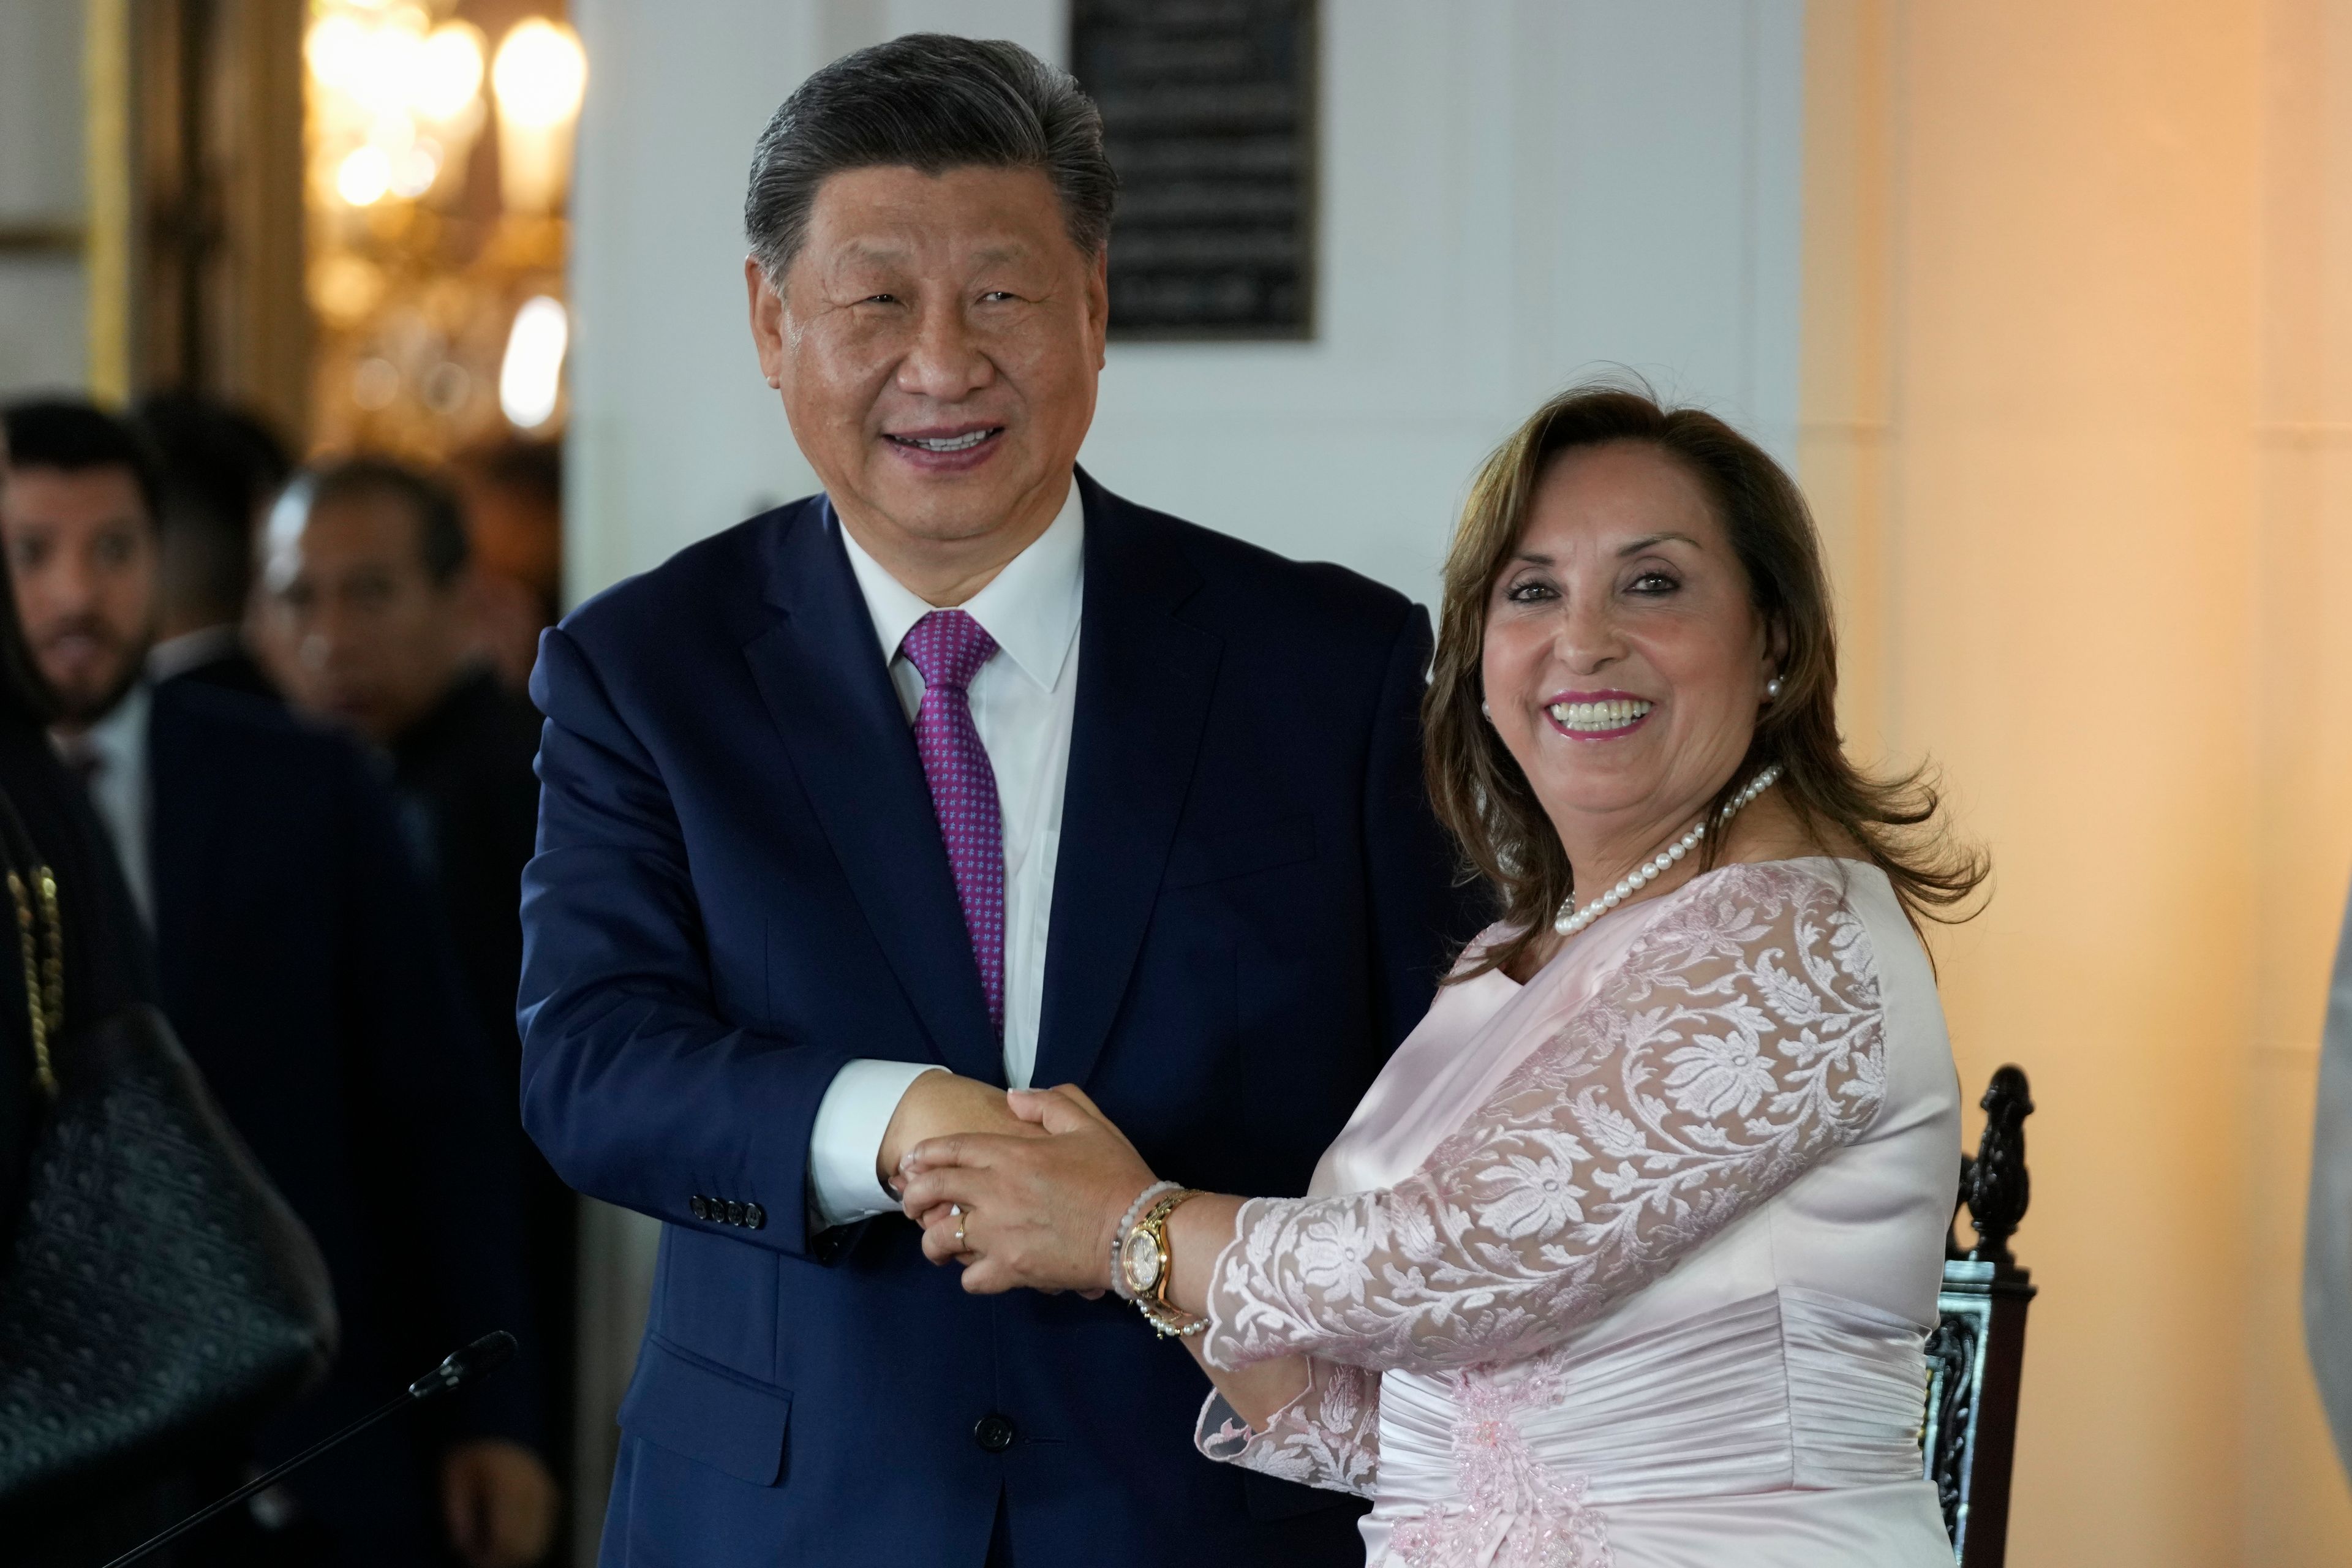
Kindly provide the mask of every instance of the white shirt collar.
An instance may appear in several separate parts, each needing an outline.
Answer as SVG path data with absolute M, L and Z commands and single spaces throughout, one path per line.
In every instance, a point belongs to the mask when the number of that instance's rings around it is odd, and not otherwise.
M 173 637 L 155 643 L 149 652 L 146 669 L 148 679 L 158 681 L 173 678 L 191 668 L 236 652 L 241 646 L 240 629 L 235 623 L 224 623 Z
M 150 840 L 149 723 L 152 690 L 145 679 L 134 684 L 111 710 L 89 727 L 69 746 L 52 739 L 70 763 L 76 751 L 98 763 L 97 772 L 89 778 L 89 800 L 113 845 L 137 911 L 152 929 L 153 911 Z
M 1045 531 L 1006 565 L 981 592 L 962 605 L 1023 673 L 1042 689 L 1051 690 L 1056 683 L 1079 625 L 1083 599 L 1084 508 L 1074 479 L 1064 504 Z M 906 634 L 935 607 L 907 588 L 867 553 L 845 527 L 839 530 L 886 662 L 896 658 Z
M 136 764 L 143 761 L 148 716 L 151 705 L 151 688 L 144 679 L 133 684 L 111 710 L 86 729 L 79 740 L 80 746 L 101 760 L 105 767 L 123 775 L 140 771 Z

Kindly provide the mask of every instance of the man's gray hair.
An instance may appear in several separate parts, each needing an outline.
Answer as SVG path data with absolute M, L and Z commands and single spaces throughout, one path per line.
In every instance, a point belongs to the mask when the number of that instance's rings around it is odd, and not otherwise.
M 1052 179 L 1071 240 L 1090 258 L 1107 245 L 1118 180 L 1103 149 L 1100 112 L 1074 79 L 1014 43 L 915 33 L 849 54 L 812 74 L 778 109 L 756 143 L 745 205 L 745 227 L 753 255 L 772 282 L 781 282 L 803 239 L 816 191 L 828 175 L 876 166 L 909 166 L 930 175 L 959 167 L 1035 168 Z

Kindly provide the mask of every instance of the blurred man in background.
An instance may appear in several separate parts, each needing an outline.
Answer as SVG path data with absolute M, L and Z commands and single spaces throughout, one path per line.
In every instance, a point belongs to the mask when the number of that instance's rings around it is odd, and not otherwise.
M 478 583 L 457 500 L 440 485 L 395 463 L 360 458 L 298 475 L 267 523 L 258 631 L 283 687 L 299 709 L 348 724 L 389 756 L 414 849 L 439 889 L 478 1027 L 495 1050 L 513 1156 L 521 1173 L 528 1253 L 540 1338 L 551 1373 L 546 1419 L 559 1459 L 568 1449 L 578 1201 L 521 1131 L 516 1102 L 520 1048 L 514 1011 L 521 959 L 519 881 L 534 847 L 540 787 L 533 770 L 541 717 L 501 682 L 478 649 Z
M 463 1003 L 442 924 L 402 846 L 394 811 L 360 749 L 266 702 L 183 679 L 152 683 L 144 673 L 160 616 L 159 489 L 149 448 L 131 426 L 85 405 L 50 402 L 5 411 L 9 465 L 0 494 L 0 529 L 26 639 L 60 713 L 52 736 L 88 786 L 156 942 L 163 1007 L 227 1113 L 324 1250 L 341 1314 L 342 1347 L 329 1383 L 260 1433 L 254 1458 L 279 1460 L 376 1405 L 457 1343 L 528 1320 L 510 1145 L 514 1091 L 494 1088 L 492 1059 Z M 520 1568 L 543 1554 L 556 1512 L 553 1480 L 535 1450 L 538 1385 L 529 1359 L 454 1406 L 436 1431 L 389 1422 L 327 1456 L 288 1483 L 291 1512 L 272 1560 L 306 1564 L 415 1564 L 447 1562 L 450 1542 L 475 1568 Z
M 275 689 L 244 644 L 242 633 L 253 575 L 253 540 L 259 516 L 287 478 L 292 464 L 282 444 L 258 420 L 197 394 L 163 394 L 142 400 L 134 418 L 161 459 L 158 511 L 158 626 L 148 674 L 156 680 L 184 677 L 257 696 L 275 697 Z
M 476 621 L 479 647 L 505 684 L 518 694 L 526 691 L 541 632 L 555 622 L 561 594 L 562 522 L 562 452 L 553 443 L 516 441 L 474 452 L 457 461 L 452 473 L 473 548 L 477 590 Z

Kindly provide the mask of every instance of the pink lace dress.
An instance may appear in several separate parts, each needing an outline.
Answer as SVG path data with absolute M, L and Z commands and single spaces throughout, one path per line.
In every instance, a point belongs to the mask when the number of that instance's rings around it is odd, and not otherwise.
M 1375 1568 L 1948 1568 L 1953 1559 L 1919 1451 L 1925 1363 L 1960 1147 L 1957 1080 L 1929 963 L 1883 874 L 1859 862 L 1810 859 L 1723 868 L 1597 921 L 1523 988 L 1496 973 L 1445 988 L 1321 1160 L 1307 1198 L 1249 1202 L 1215 1268 L 1205 1353 L 1222 1367 L 1304 1353 L 1310 1387 L 1255 1432 L 1213 1395 L 1197 1435 L 1210 1458 L 1374 1500 L 1362 1531 Z

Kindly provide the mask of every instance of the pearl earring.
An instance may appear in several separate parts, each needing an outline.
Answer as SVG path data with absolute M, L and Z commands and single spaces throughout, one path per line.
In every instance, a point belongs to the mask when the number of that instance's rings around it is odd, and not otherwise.
M 780 389 L 780 375 L 769 375 L 765 379 L 768 385 L 772 389 Z
M 1481 707 L 1482 716 L 1491 721 L 1491 710 L 1487 702 L 1482 699 Z
M 1768 679 L 1765 688 L 1765 694 L 1768 700 L 1776 700 L 1781 694 L 1782 685 L 1781 679 L 1776 676 Z

